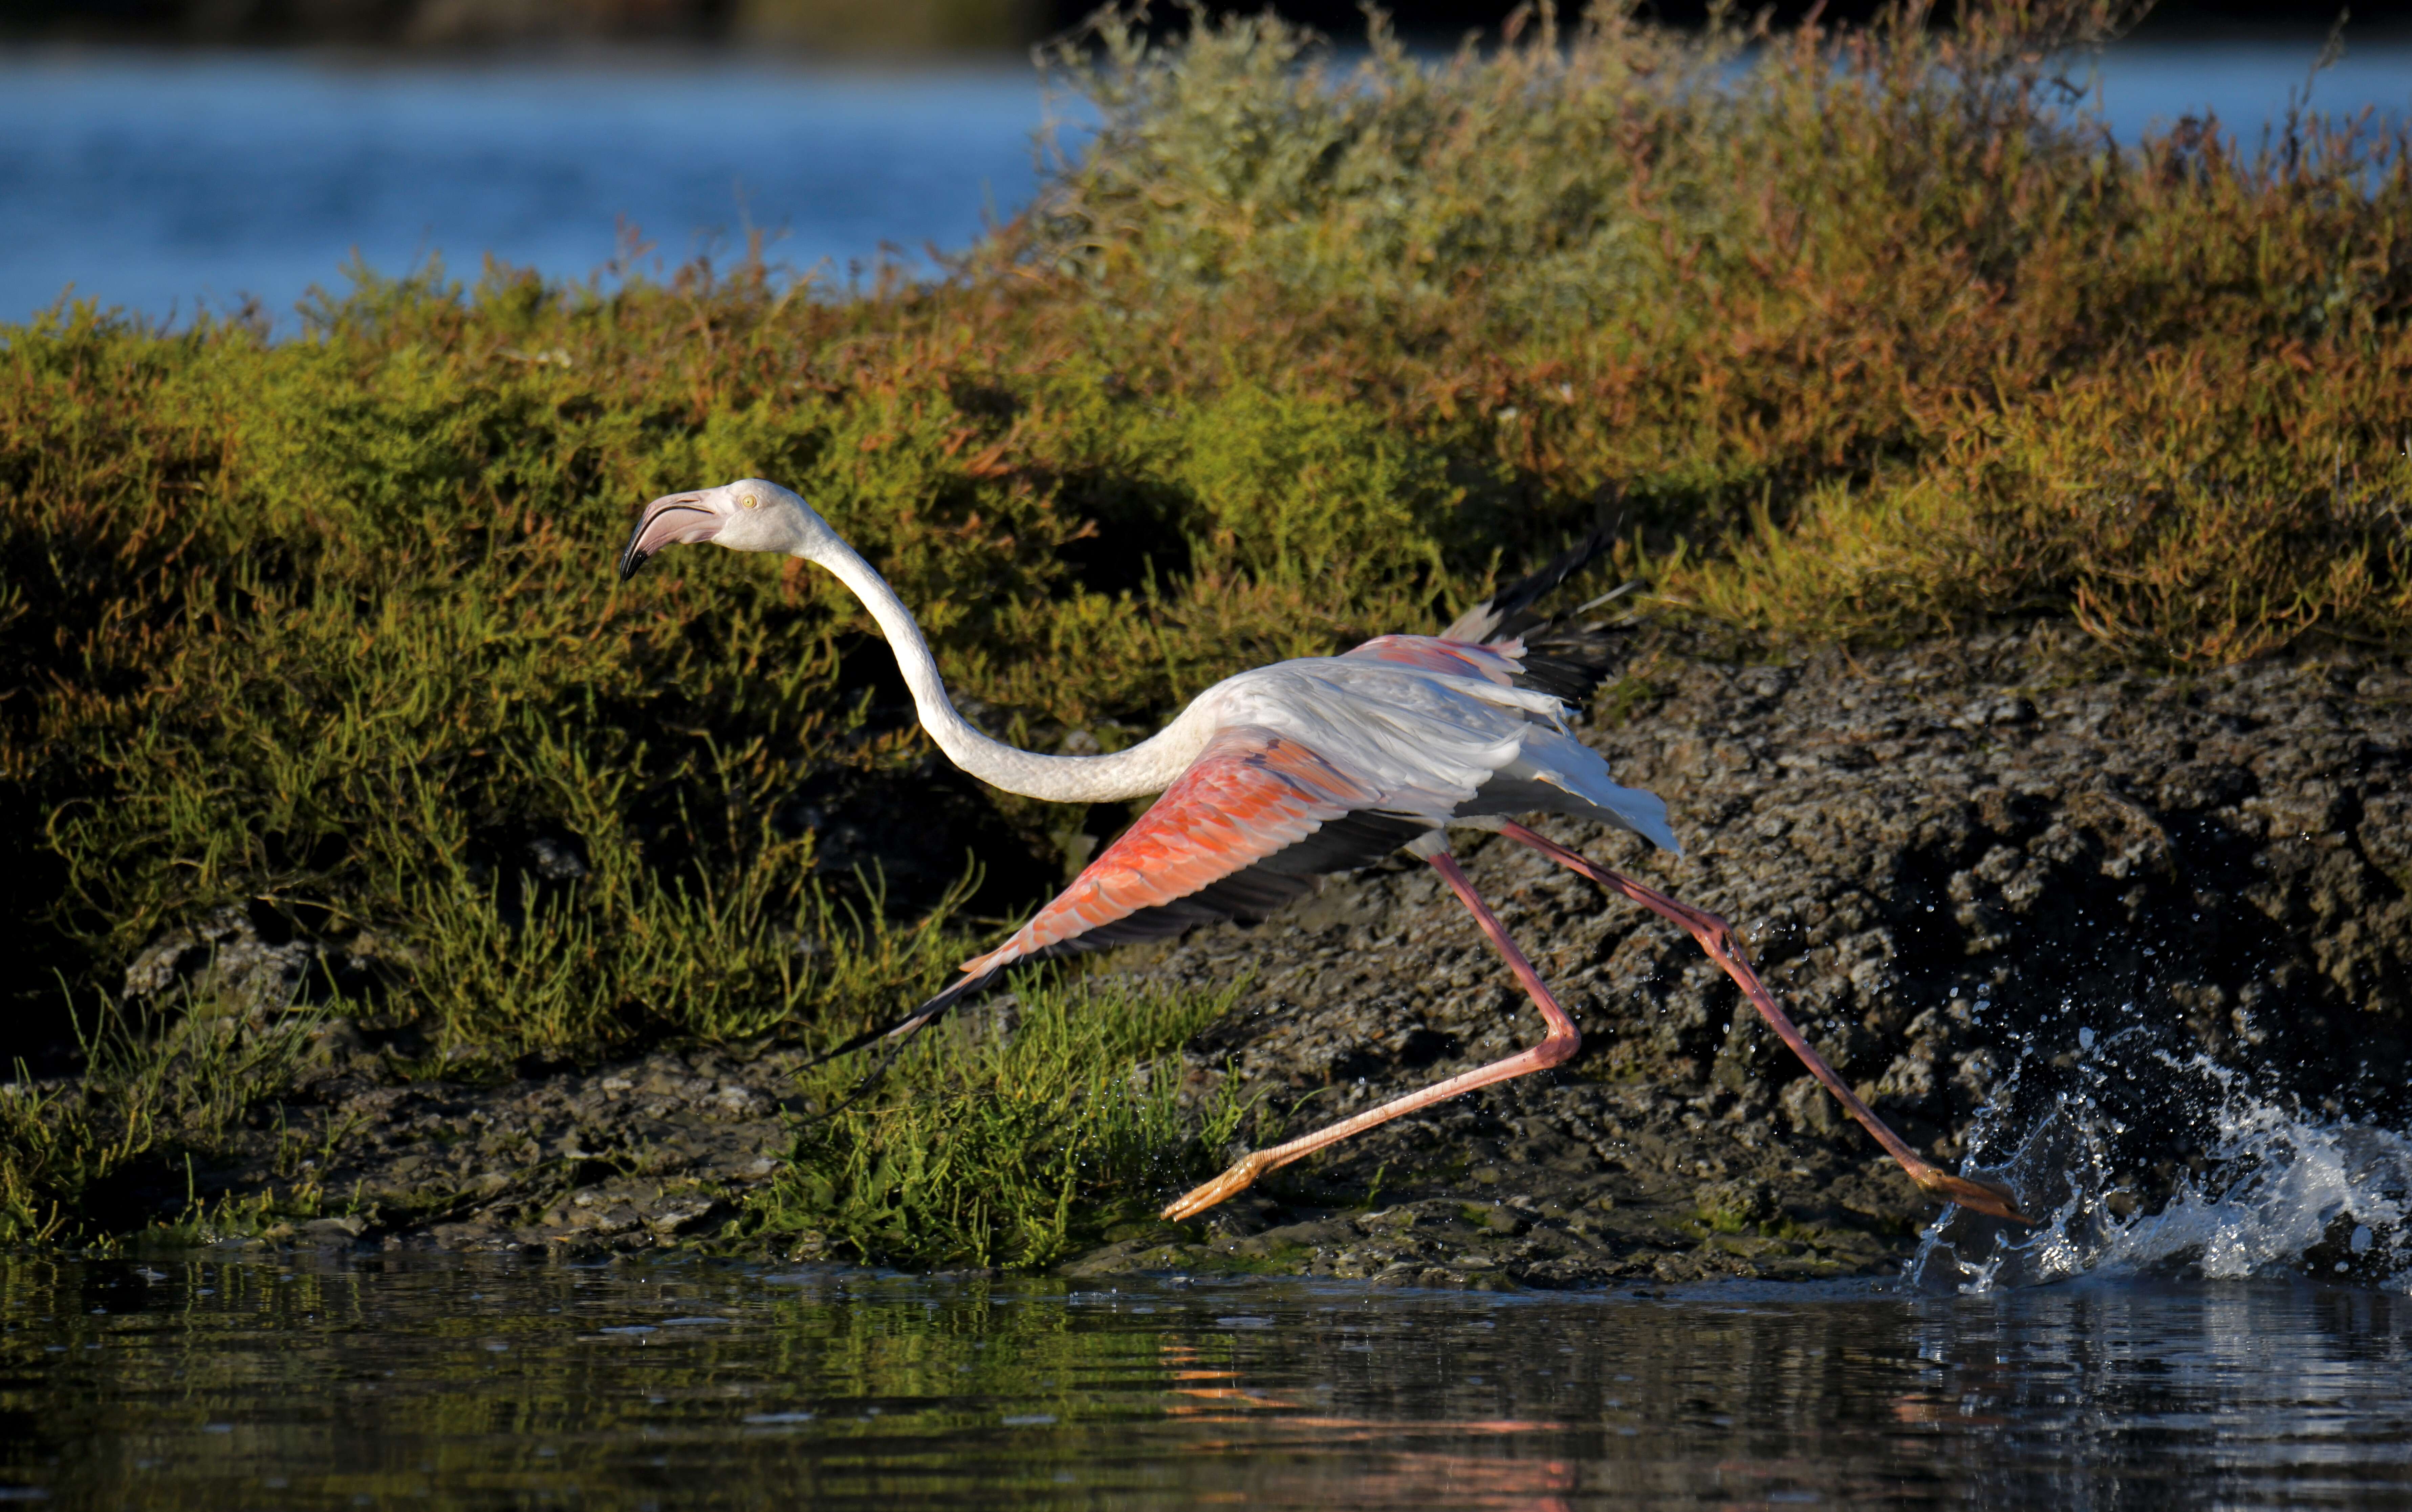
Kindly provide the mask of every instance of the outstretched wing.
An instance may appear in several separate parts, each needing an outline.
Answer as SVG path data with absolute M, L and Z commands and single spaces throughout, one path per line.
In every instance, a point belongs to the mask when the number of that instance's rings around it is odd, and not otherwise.
M 824 1055 L 825 1059 L 877 1038 L 897 1038 L 924 1027 L 963 998 L 984 990 L 1008 964 L 1158 937 L 1214 919 L 1261 917 L 1310 889 L 1315 874 L 1372 864 L 1426 830 L 1430 824 L 1374 808 L 1382 795 L 1369 781 L 1287 734 L 1243 725 L 1219 731 L 1184 774 L 1058 896 L 998 947 L 963 964 L 960 977 L 899 1023 L 858 1036 Z
M 1096 948 L 1173 933 L 1208 918 L 1260 916 L 1306 890 L 1315 873 L 1371 864 L 1428 827 L 1411 819 L 1374 812 L 1383 794 L 1363 777 L 1290 736 L 1253 726 L 1220 730 L 1183 775 L 1056 898 L 997 948 L 965 964 L 965 974 L 985 974 L 1011 962 L 1066 949 Z

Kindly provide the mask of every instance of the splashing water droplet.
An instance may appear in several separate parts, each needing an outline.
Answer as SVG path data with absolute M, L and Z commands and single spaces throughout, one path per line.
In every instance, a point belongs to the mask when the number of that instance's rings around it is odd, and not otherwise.
M 1971 1172 L 2008 1182 L 2043 1223 L 2033 1230 L 1954 1209 L 1928 1228 L 1905 1277 L 1924 1289 L 1977 1293 L 2058 1282 L 2081 1275 L 2154 1275 L 2215 1278 L 2349 1273 L 2362 1283 L 2412 1293 L 2412 1136 L 2343 1118 L 2313 1117 L 2246 1091 L 2234 1072 L 2199 1057 L 2191 1063 L 2167 1062 L 2174 1081 L 2193 1079 L 2210 1088 L 2213 1121 L 2199 1169 L 2181 1174 L 2158 1210 L 2147 1211 L 2115 1178 L 2109 1146 L 2120 1124 L 2081 1097 L 2063 1095 L 2028 1129 L 2007 1162 L 1971 1166 Z

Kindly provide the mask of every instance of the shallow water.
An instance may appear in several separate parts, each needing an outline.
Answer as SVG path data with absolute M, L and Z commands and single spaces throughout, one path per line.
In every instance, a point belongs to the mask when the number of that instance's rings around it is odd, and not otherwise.
M 1124 1283 L 1119 1290 L 713 1265 L 572 1267 L 412 1255 L 232 1257 L 92 1262 L 0 1258 L 0 1498 L 80 1505 L 321 1507 L 416 1502 L 484 1507 L 1243 1502 L 1262 1505 L 2412 1506 L 2412 1299 L 2384 1291 L 2284 1283 L 2083 1283 L 1977 1297 L 1750 1284 L 1584 1294 L 1448 1294 L 1260 1280 Z

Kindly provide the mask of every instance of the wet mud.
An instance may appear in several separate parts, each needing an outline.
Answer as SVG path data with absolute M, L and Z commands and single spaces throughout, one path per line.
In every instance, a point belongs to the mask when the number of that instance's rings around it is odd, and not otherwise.
M 2056 1098 L 2090 1096 L 2121 1130 L 2118 1178 L 2144 1203 L 2198 1158 L 2185 1119 L 2156 1112 L 2150 1065 L 2202 1055 L 2328 1115 L 2401 1121 L 2412 1073 L 2412 682 L 2397 660 L 2333 653 L 2181 676 L 2092 666 L 2077 639 L 2037 629 L 1760 666 L 1678 639 L 1641 639 L 1583 728 L 1623 778 L 1668 799 L 1686 856 L 1569 823 L 1538 826 L 1560 842 L 1729 919 L 1796 1021 L 1891 1123 L 1940 1163 L 1993 1155 Z M 1806 1077 L 1719 972 L 1676 930 L 1502 839 L 1467 835 L 1458 854 L 1584 1032 L 1572 1063 L 1405 1119 L 1281 1172 L 1193 1225 L 1136 1225 L 1061 1269 L 1086 1277 L 1138 1270 L 1301 1272 L 1404 1284 L 1572 1286 L 1620 1278 L 1816 1277 L 1897 1267 L 1934 1210 Z M 204 1196 L 314 1181 L 335 1211 L 294 1238 L 585 1255 L 691 1243 L 713 1235 L 789 1150 L 795 1052 L 665 1050 L 627 1064 L 559 1070 L 487 1087 L 395 1079 L 389 1057 L 340 1025 L 329 1031 L 290 1121 L 340 1134 L 306 1171 L 272 1130 L 196 1178 Z M 1238 1008 L 1183 1052 L 1192 1086 L 1236 1068 L 1259 1099 L 1258 1141 L 1302 1132 L 1531 1044 L 1539 1020 L 1432 871 L 1403 859 L 1325 886 L 1277 917 L 1103 957 L 1096 968 L 1210 987 L 1244 982 Z M 2132 1047 L 2123 1061 L 2084 1053 L 2108 1035 Z

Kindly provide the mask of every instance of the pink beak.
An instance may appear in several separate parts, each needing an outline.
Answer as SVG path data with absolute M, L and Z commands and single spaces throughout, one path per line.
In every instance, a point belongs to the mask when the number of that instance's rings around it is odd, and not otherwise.
M 648 558 L 668 545 L 707 543 L 715 536 L 722 522 L 721 516 L 703 503 L 702 493 L 693 492 L 663 496 L 647 505 L 619 561 L 619 574 L 624 580 L 632 576 Z

